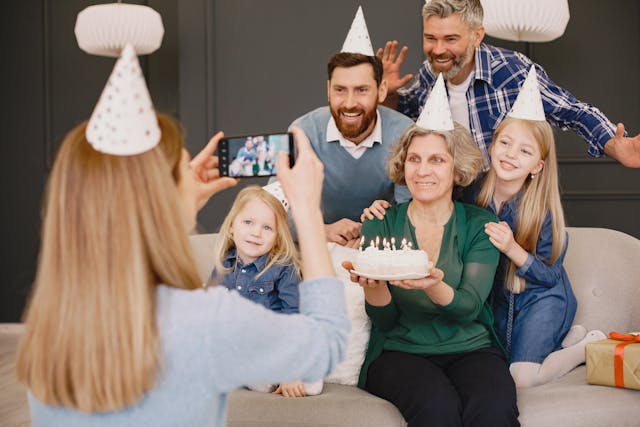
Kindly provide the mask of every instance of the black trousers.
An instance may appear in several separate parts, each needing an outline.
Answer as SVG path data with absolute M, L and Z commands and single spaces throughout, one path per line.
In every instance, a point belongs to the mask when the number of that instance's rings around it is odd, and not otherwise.
M 371 393 L 391 402 L 399 409 L 410 427 L 437 426 L 463 426 L 482 427 L 519 426 L 515 385 L 500 351 L 493 348 L 485 348 L 473 352 L 443 355 L 422 356 L 392 351 L 386 351 L 370 365 L 365 388 Z

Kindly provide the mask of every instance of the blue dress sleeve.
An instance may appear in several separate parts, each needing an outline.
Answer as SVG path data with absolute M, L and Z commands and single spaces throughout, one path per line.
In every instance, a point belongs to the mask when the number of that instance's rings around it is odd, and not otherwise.
M 565 241 L 566 242 L 561 254 L 555 262 L 551 264 L 547 264 L 551 258 L 553 238 L 552 222 L 550 213 L 548 213 L 543 224 L 537 245 L 535 255 L 530 252 L 524 265 L 517 269 L 516 274 L 526 280 L 529 284 L 541 286 L 549 288 L 554 286 L 562 281 L 564 270 L 563 262 L 568 245 L 568 234 Z

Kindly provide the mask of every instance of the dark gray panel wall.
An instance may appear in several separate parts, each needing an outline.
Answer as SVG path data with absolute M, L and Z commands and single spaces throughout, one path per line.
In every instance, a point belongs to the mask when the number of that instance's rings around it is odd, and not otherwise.
M 283 130 L 297 117 L 312 109 L 326 104 L 326 64 L 331 55 L 340 50 L 358 6 L 362 6 L 374 48 L 383 47 L 387 40 L 396 39 L 411 47 L 411 54 L 407 61 L 407 72 L 413 72 L 422 61 L 421 45 L 422 29 L 420 11 L 423 0 L 398 0 L 392 3 L 379 1 L 327 0 L 320 2 L 285 0 L 271 0 L 267 2 L 252 0 L 214 1 L 213 17 L 214 29 L 209 42 L 213 49 L 206 54 L 215 56 L 210 74 L 214 78 L 213 99 L 213 128 L 208 129 L 211 135 L 214 130 L 224 130 L 228 135 Z M 201 230 L 214 231 L 219 226 L 226 210 L 239 190 L 248 183 L 243 184 L 214 198 L 200 214 Z M 190 34 L 185 36 L 202 44 L 203 40 Z M 191 44 L 185 48 L 200 51 L 200 46 Z M 261 184 L 267 181 L 263 179 L 250 181 Z
M 2 115 L 5 132 L 2 147 L 2 198 L 4 205 L 1 211 L 2 245 L 1 269 L 5 278 L 0 290 L 0 322 L 19 320 L 25 300 L 35 275 L 39 241 L 42 199 L 46 178 L 58 147 L 66 132 L 89 116 L 113 66 L 115 60 L 86 54 L 78 48 L 73 31 L 77 14 L 86 7 L 97 2 L 77 0 L 31 0 L 22 2 L 3 2 L 0 16 L 5 59 L 2 68 Z M 160 110 L 178 113 L 177 21 L 175 0 L 156 0 L 149 3 L 162 14 L 166 32 L 163 45 L 152 57 L 141 57 L 141 64 L 148 80 L 153 99 Z
M 213 79 L 214 89 L 206 88 L 212 97 L 206 101 L 208 133 L 222 128 L 227 134 L 282 130 L 298 115 L 326 102 L 326 62 L 330 55 L 340 48 L 358 5 L 362 5 L 374 46 L 379 47 L 394 37 L 411 48 L 403 71 L 414 72 L 423 59 L 421 47 L 422 21 L 420 15 L 422 0 L 395 1 L 392 8 L 388 2 L 327 0 L 323 2 L 285 0 L 257 1 L 253 0 L 219 1 L 200 0 L 198 12 L 207 14 L 214 28 L 206 34 L 199 23 L 192 30 L 181 27 L 181 37 L 188 37 L 190 44 L 180 46 L 188 51 L 206 52 L 214 60 L 205 76 L 199 64 L 181 69 L 198 82 Z M 636 0 L 618 0 L 606 3 L 596 0 L 571 0 L 571 19 L 563 37 L 550 43 L 532 44 L 509 42 L 487 38 L 489 42 L 528 54 L 545 68 L 554 80 L 580 98 L 597 106 L 614 121 L 623 121 L 632 135 L 640 132 L 640 29 L 637 23 L 640 16 L 640 3 Z M 561 180 L 568 223 L 575 226 L 599 226 L 612 228 L 640 236 L 640 171 L 627 169 L 608 159 L 594 160 L 586 155 L 586 143 L 574 133 L 557 131 Z M 239 187 L 215 198 L 199 217 L 202 230 L 215 231 Z M 202 88 L 183 75 L 181 82 L 186 82 L 189 92 L 200 88 L 199 97 L 204 95 Z M 186 98 L 181 105 L 201 113 L 200 105 Z M 596 204 L 596 200 L 607 200 L 606 207 Z M 192 150 L 196 149 L 197 141 L 190 140 Z
M 226 130 L 227 134 L 283 130 L 295 117 L 326 102 L 326 62 L 332 53 L 339 50 L 358 5 L 362 5 L 375 48 L 394 38 L 411 48 L 403 71 L 414 72 L 422 61 L 420 8 L 424 0 L 373 1 L 339 0 L 312 1 L 308 0 L 142 0 L 162 14 L 166 33 L 162 47 L 152 55 L 141 59 L 156 108 L 179 116 L 187 130 L 187 144 L 192 154 L 199 150 L 216 129 Z M 41 198 L 51 160 L 64 133 L 89 115 L 113 65 L 113 60 L 88 55 L 79 50 L 72 32 L 77 12 L 98 0 L 29 0 L 22 2 L 2 2 L 0 13 L 5 59 L 1 69 L 3 125 L 6 130 L 2 148 L 2 270 L 6 281 L 0 289 L 0 322 L 18 320 L 35 271 L 39 235 Z M 552 78 L 579 97 L 600 107 L 612 120 L 624 122 L 632 134 L 640 133 L 640 3 L 636 0 L 570 0 L 571 19 L 565 35 L 555 42 L 533 45 L 495 41 L 499 45 L 526 52 L 547 69 Z M 585 142 L 571 132 L 557 132 L 565 210 L 571 226 L 606 226 L 640 237 L 640 171 L 626 169 L 609 160 L 587 159 Z M 203 231 L 216 231 L 237 190 L 216 196 L 199 217 Z

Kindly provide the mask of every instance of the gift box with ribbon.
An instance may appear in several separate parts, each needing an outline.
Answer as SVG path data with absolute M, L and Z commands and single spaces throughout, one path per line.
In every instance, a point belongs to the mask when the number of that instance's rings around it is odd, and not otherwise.
M 640 334 L 634 333 L 627 334 L 616 332 L 611 332 L 608 339 L 586 344 L 586 358 L 587 382 L 591 384 L 621 387 L 640 390 Z

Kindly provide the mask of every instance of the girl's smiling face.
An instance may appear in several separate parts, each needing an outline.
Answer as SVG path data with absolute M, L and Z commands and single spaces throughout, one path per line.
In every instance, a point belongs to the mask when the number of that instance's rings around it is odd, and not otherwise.
M 541 158 L 541 153 L 539 145 L 534 136 L 524 125 L 515 121 L 506 126 L 496 137 L 491 147 L 491 164 L 496 173 L 498 179 L 505 182 L 518 182 L 522 185 L 530 174 L 536 174 L 540 172 L 544 166 L 544 162 Z
M 231 225 L 231 231 L 238 256 L 243 264 L 248 264 L 254 261 L 261 256 L 268 253 L 274 247 L 277 236 L 276 227 L 276 218 L 274 212 L 262 201 L 258 199 L 248 201 L 237 215 Z

